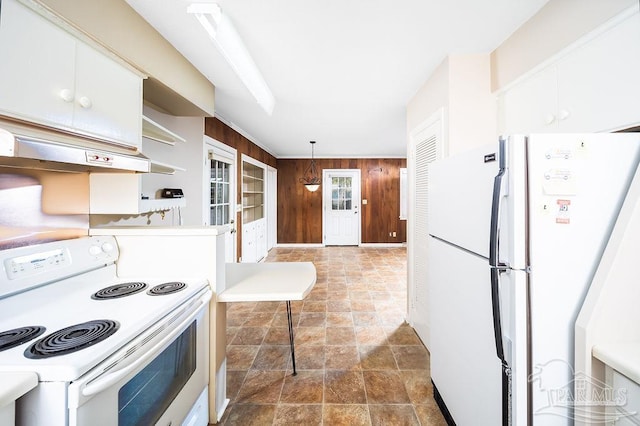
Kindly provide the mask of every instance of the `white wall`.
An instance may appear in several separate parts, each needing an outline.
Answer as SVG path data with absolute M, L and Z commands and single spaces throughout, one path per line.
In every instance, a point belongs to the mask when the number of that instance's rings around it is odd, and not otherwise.
M 413 98 L 409 102 L 406 109 L 407 129 L 407 135 L 410 135 L 412 131 L 441 108 L 447 109 L 449 104 L 449 59 L 447 56 L 430 76 L 426 76 L 425 82 L 420 88 Z
M 444 133 L 445 155 L 450 155 L 480 145 L 491 143 L 496 137 L 496 104 L 495 97 L 490 90 L 491 73 L 490 66 L 490 58 L 488 54 L 476 54 L 474 55 L 452 55 L 446 58 L 426 81 L 407 105 L 407 135 L 411 134 L 413 130 L 441 108 L 445 111 Z
M 153 159 L 183 168 L 187 171 L 176 171 L 175 175 L 149 174 L 143 181 L 143 190 L 151 192 L 164 188 L 181 188 L 185 194 L 187 206 L 184 210 L 183 220 L 185 225 L 203 225 L 202 214 L 204 210 L 203 200 L 204 172 L 205 160 L 203 152 L 204 117 L 178 117 L 167 115 L 145 106 L 142 112 L 148 117 L 186 139 L 186 142 L 176 142 L 175 146 L 166 145 L 143 138 L 143 153 Z
M 159 112 L 145 105 L 143 111 L 146 116 L 184 138 L 186 142 L 178 142 L 173 146 L 143 138 L 142 152 L 148 157 L 160 162 L 185 169 L 185 171 L 178 170 L 174 175 L 150 174 L 141 176 L 142 182 L 142 193 L 152 198 L 159 198 L 157 192 L 163 188 L 179 188 L 183 190 L 186 200 L 186 207 L 181 209 L 182 221 L 183 225 L 200 225 L 204 224 L 202 216 L 205 204 L 209 201 L 204 199 L 204 174 L 205 160 L 203 151 L 204 117 L 176 117 Z M 147 214 L 135 216 L 100 215 L 90 215 L 90 223 L 92 227 L 101 226 L 123 226 L 134 225 L 175 226 L 180 224 L 178 210 L 174 209 L 168 212 L 163 216 L 159 213 Z
M 491 143 L 495 140 L 497 129 L 497 106 L 495 96 L 491 93 L 490 80 L 491 73 L 490 66 L 490 57 L 486 54 L 477 54 L 479 55 L 450 56 L 449 61 L 450 84 L 449 91 L 450 100 L 448 117 L 449 121 L 449 144 L 448 151 L 449 155 L 483 145 Z
M 524 24 L 491 53 L 492 71 L 492 91 L 498 90 L 560 51 L 584 35 L 638 2 L 637 0 L 550 0 L 537 14 Z

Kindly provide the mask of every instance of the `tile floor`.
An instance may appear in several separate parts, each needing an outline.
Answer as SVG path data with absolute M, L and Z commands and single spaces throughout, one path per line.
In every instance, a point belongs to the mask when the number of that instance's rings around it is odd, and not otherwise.
M 297 377 L 292 375 L 285 302 L 236 303 L 228 305 L 227 322 L 227 396 L 231 401 L 220 424 L 227 425 L 394 425 L 446 425 L 433 399 L 429 367 L 429 354 L 410 326 L 404 323 L 406 300 L 406 248 L 391 248 L 326 247 L 322 248 L 276 248 L 271 251 L 266 261 L 313 261 L 317 270 L 317 283 L 305 301 L 292 302 L 294 324 Z

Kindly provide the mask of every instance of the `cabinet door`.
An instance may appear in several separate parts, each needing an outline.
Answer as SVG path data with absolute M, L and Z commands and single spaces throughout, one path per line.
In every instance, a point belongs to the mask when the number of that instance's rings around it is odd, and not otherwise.
M 29 9 L 13 0 L 2 0 L 0 12 L 0 57 L 3 65 L 0 69 L 0 109 L 8 115 L 56 126 L 70 127 L 73 107 L 75 41 L 72 36 Z
M 73 126 L 77 129 L 137 148 L 141 146 L 142 120 L 142 82 L 141 78 L 111 59 L 83 43 L 78 41 L 76 55 L 76 107 L 74 111 Z
M 499 107 L 502 121 L 501 132 L 505 134 L 520 133 L 553 132 L 557 131 L 557 120 L 556 116 L 557 106 L 557 70 L 555 65 L 542 70 L 528 79 L 513 87 L 502 95 Z
M 590 41 L 562 59 L 558 64 L 559 110 L 560 117 L 564 119 L 559 122 L 559 130 L 569 132 L 594 132 L 616 130 L 634 125 L 640 122 L 640 85 L 638 81 L 638 71 L 640 67 L 640 14 L 636 13 L 629 18 Z
M 264 258 L 267 254 L 267 244 L 266 225 L 266 221 L 264 218 L 256 221 L 256 256 L 258 261 Z
M 258 259 L 257 255 L 256 238 L 256 221 L 248 223 L 242 225 L 242 252 L 241 254 L 243 263 L 255 263 Z

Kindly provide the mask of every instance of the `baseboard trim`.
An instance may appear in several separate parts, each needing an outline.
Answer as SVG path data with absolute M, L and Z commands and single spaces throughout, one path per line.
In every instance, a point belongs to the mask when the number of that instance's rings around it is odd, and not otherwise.
M 433 387 L 434 399 L 440 410 L 448 426 L 457 426 L 438 390 L 433 380 L 431 380 Z
M 274 248 L 323 248 L 324 246 L 323 244 L 319 243 L 277 243 Z
M 321 243 L 277 243 L 273 248 L 321 248 L 328 247 Z M 406 247 L 406 243 L 362 243 L 357 246 L 343 246 L 346 247 L 379 248 L 393 248 Z M 342 246 L 333 246 L 333 245 L 329 247 L 344 247 Z

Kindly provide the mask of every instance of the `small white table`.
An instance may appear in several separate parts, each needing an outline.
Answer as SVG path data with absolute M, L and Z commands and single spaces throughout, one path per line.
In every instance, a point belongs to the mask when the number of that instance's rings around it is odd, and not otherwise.
M 268 263 L 227 263 L 225 271 L 226 275 L 226 285 L 225 290 L 218 294 L 217 302 L 252 302 L 275 301 L 286 301 L 286 306 L 293 371 L 293 375 L 297 375 L 295 362 L 294 339 L 291 308 L 291 300 L 303 300 L 310 292 L 316 281 L 316 270 L 312 262 L 272 262 Z

